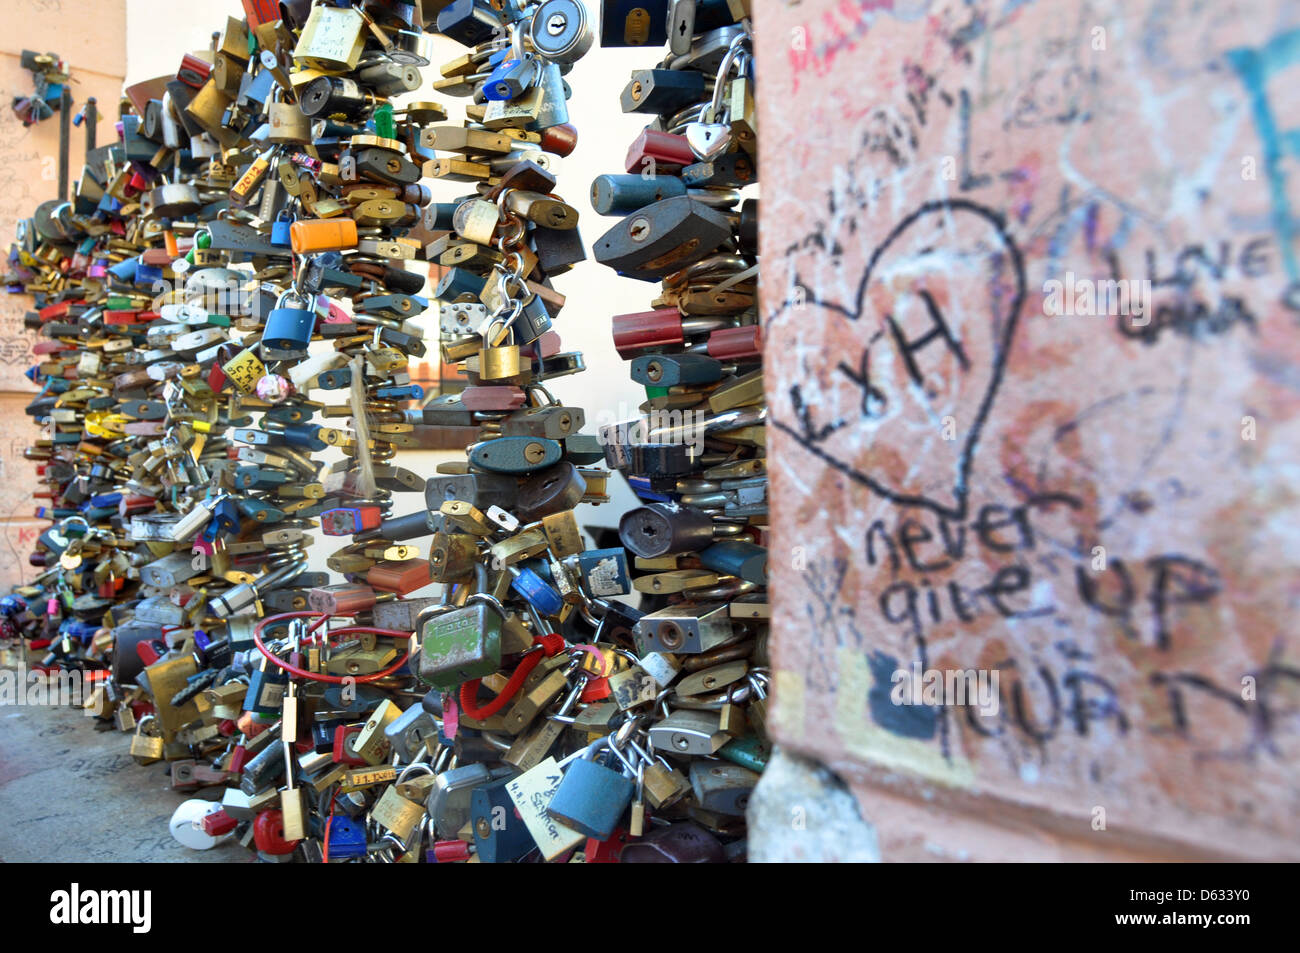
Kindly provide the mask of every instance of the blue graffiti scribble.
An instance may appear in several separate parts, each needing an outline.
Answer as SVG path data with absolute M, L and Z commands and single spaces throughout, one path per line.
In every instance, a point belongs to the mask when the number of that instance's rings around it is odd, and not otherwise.
M 1300 28 L 1276 36 L 1261 48 L 1239 48 L 1228 51 L 1226 56 L 1248 91 L 1255 124 L 1262 143 L 1271 196 L 1273 224 L 1279 238 L 1288 275 L 1292 282 L 1300 282 L 1300 265 L 1293 245 L 1295 228 L 1286 191 L 1286 176 L 1280 163 L 1284 157 L 1300 157 L 1300 128 L 1279 131 L 1265 87 L 1273 74 L 1300 63 Z

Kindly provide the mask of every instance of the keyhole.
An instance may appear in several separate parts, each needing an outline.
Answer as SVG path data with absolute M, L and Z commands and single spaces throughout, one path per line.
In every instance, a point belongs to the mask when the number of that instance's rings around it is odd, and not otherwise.
M 635 241 L 642 241 L 650 234 L 650 222 L 645 217 L 639 217 L 629 224 L 629 236 Z

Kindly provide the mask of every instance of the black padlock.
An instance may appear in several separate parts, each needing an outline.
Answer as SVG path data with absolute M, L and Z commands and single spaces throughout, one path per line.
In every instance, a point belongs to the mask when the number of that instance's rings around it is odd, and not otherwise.
M 300 109 L 308 117 L 343 116 L 349 119 L 359 119 L 364 117 L 370 107 L 372 100 L 354 80 L 344 77 L 323 76 L 309 82 L 299 98 Z
M 481 0 L 454 0 L 438 13 L 436 31 L 468 47 L 474 47 L 494 37 L 505 34 L 500 17 L 492 7 Z
M 640 113 L 670 115 L 686 107 L 707 98 L 704 74 L 693 70 L 646 69 L 633 71 L 629 82 L 621 96 L 621 105 L 623 113 Z
M 648 281 L 657 281 L 710 254 L 731 237 L 731 225 L 726 216 L 693 200 L 690 196 L 678 196 L 649 205 L 630 215 L 599 238 L 593 247 L 596 261 L 613 268 L 622 275 Z
M 383 520 L 378 528 L 378 532 L 381 537 L 390 541 L 399 542 L 405 540 L 429 535 L 439 528 L 431 525 L 431 516 L 440 514 L 435 514 L 428 511 L 420 511 L 400 517 L 394 517 Z
M 667 41 L 668 2 L 664 0 L 602 0 L 600 19 L 600 46 L 605 47 L 628 47 L 637 46 L 662 47 Z
M 681 171 L 681 180 L 687 188 L 743 188 L 757 182 L 757 166 L 754 158 L 744 151 L 735 151 L 716 158 L 687 165 Z
M 516 507 L 518 517 L 525 522 L 534 522 L 554 513 L 575 508 L 586 493 L 586 481 L 576 467 L 568 461 L 562 460 L 545 470 L 534 474 L 520 485 Z
M 713 538 L 713 522 L 709 514 L 701 510 L 679 504 L 656 502 L 627 512 L 620 520 L 619 529 L 620 540 L 626 548 L 638 556 L 650 558 L 701 550 L 711 545 Z
M 359 176 L 373 180 L 398 185 L 409 185 L 418 182 L 421 176 L 421 168 L 397 153 L 386 149 L 376 148 L 364 148 L 354 151 L 353 156 L 356 170 Z
M 653 479 L 674 479 L 678 476 L 689 474 L 697 467 L 697 455 L 687 443 L 639 443 L 632 445 L 628 469 L 631 473 Z
M 430 477 L 425 485 L 425 502 L 429 510 L 437 512 L 445 501 L 458 500 L 467 502 L 482 511 L 494 505 L 507 510 L 514 505 L 519 483 L 514 477 L 493 473 L 482 472 Z
M 593 642 L 606 643 L 630 647 L 636 643 L 632 629 L 645 613 L 619 602 L 600 600 L 598 604 L 604 606 L 604 613 L 599 622 Z
M 661 387 L 704 385 L 715 383 L 722 379 L 723 367 L 720 361 L 702 354 L 654 354 L 637 357 L 631 362 L 630 375 L 633 380 L 646 386 Z

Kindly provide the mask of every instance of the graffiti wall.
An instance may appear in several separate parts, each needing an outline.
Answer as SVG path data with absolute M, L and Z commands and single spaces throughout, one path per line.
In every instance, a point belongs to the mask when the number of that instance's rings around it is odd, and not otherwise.
M 60 55 L 71 70 L 74 114 L 82 109 L 87 98 L 95 95 L 102 115 L 96 132 L 99 145 L 114 140 L 118 100 L 125 68 L 125 0 L 14 0 L 0 9 L 0 253 L 7 254 L 18 220 L 29 217 L 39 203 L 55 197 L 58 189 L 59 115 L 26 128 L 9 107 L 14 98 L 33 94 L 33 75 L 20 64 L 23 49 Z M 41 488 L 34 465 L 22 453 L 40 434 L 23 410 L 38 391 L 23 374 L 37 359 L 30 349 L 40 338 L 22 325 L 25 313 L 33 307 L 30 296 L 5 294 L 0 288 L 0 439 L 0 594 L 13 584 L 30 580 L 37 571 L 26 561 L 37 535 L 49 524 L 33 520 L 35 508 L 50 501 L 33 497 Z M 74 185 L 83 165 L 85 128 L 71 128 L 69 174 Z
M 1016 0 L 772 3 L 756 12 L 764 179 L 762 254 L 771 407 L 774 513 L 771 569 L 776 613 L 774 732 L 785 746 L 824 761 L 851 785 L 888 859 L 1086 856 L 1300 857 L 1300 647 L 1293 606 L 1300 592 L 1300 242 L 1300 8 L 1286 2 L 1055 2 Z

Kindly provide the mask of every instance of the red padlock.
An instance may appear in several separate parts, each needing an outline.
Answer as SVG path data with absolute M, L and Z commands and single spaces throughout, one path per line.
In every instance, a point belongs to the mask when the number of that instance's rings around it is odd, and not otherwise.
M 227 377 L 219 361 L 213 363 L 213 365 L 208 374 L 207 383 L 214 393 L 220 393 L 227 379 Z
M 193 54 L 185 53 L 175 78 L 192 89 L 197 90 L 201 88 L 209 77 L 212 69 L 211 64 Z
M 155 714 L 155 708 L 150 702 L 144 701 L 137 701 L 131 703 L 130 707 L 132 711 L 134 719 L 138 723 L 147 716 Z
M 559 334 L 552 330 L 548 330 L 534 341 L 526 345 L 522 345 L 520 350 L 522 356 L 545 358 L 551 357 L 561 352 L 562 344 Z
M 657 131 L 647 127 L 630 146 L 625 161 L 625 172 L 640 174 L 670 174 L 678 172 L 685 166 L 698 161 L 685 136 Z
M 561 157 L 566 157 L 572 153 L 576 147 L 577 143 L 578 129 L 572 124 L 566 123 L 548 128 L 541 132 L 542 139 L 540 144 L 543 151 L 552 153 Z
M 168 650 L 164 642 L 158 638 L 153 640 L 142 640 L 135 646 L 138 655 L 146 667 L 151 665 L 158 661 Z
M 472 385 L 466 387 L 461 394 L 461 404 L 469 411 L 511 411 L 522 407 L 526 400 L 526 396 L 523 390 L 514 385 L 494 385 L 490 386 Z
M 613 341 L 620 358 L 626 361 L 635 358 L 641 350 L 679 346 L 685 343 L 685 337 L 680 310 L 674 307 L 644 312 L 616 315 L 611 320 Z
M 598 841 L 593 838 L 588 838 L 584 850 L 585 857 L 587 863 L 616 863 L 620 861 L 622 851 L 629 839 L 628 831 L 618 827 L 606 841 Z
M 39 318 L 42 323 L 53 320 L 61 320 L 67 316 L 71 301 L 64 301 L 58 303 L 46 306 L 38 311 Z
M 721 328 L 712 332 L 709 337 L 707 347 L 708 355 L 720 361 L 729 361 L 761 358 L 763 343 L 761 324 L 727 328 Z
M 470 856 L 469 843 L 458 840 L 435 841 L 432 850 L 434 861 L 438 863 L 448 863 L 468 861 Z
M 219 837 L 235 829 L 237 821 L 226 813 L 223 808 L 203 816 L 202 823 L 203 830 L 210 836 Z
M 368 764 L 365 760 L 351 751 L 347 743 L 348 737 L 359 735 L 365 725 L 356 725 L 352 726 L 342 725 L 335 728 L 333 755 L 333 760 L 337 763 L 354 766 Z
M 584 703 L 591 703 L 601 701 L 610 697 L 611 691 L 607 677 L 587 679 L 579 700 Z
M 298 842 L 285 840 L 283 816 L 279 809 L 269 809 L 259 813 L 254 821 L 254 841 L 258 850 L 271 855 L 281 855 L 292 853 Z

